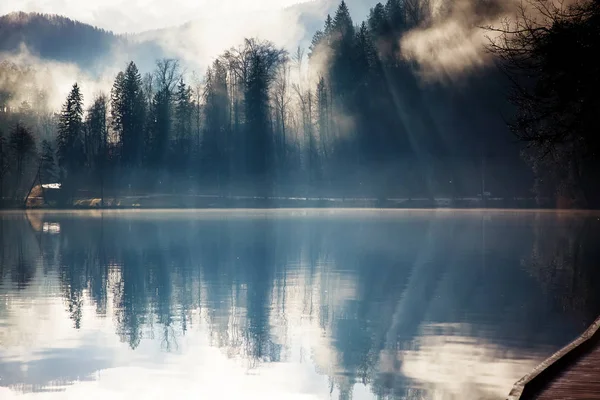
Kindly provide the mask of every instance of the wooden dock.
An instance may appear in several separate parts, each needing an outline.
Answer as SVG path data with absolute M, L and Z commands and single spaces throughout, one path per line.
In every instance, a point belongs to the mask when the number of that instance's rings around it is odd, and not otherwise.
M 509 395 L 507 400 L 528 400 L 532 399 L 547 400 L 573 400 L 584 399 L 589 400 L 600 399 L 600 318 L 598 318 L 583 334 L 567 346 L 550 357 L 537 367 L 529 374 L 516 383 Z

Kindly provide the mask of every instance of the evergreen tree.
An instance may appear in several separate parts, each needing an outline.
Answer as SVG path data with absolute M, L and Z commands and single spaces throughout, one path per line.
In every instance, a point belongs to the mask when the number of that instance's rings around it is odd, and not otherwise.
M 75 82 L 63 106 L 59 119 L 58 128 L 58 157 L 59 165 L 68 175 L 77 172 L 82 167 L 84 162 L 83 123 L 83 99 L 79 87 Z
M 41 155 L 40 176 L 42 184 L 53 183 L 58 179 L 58 177 L 54 147 L 52 145 L 48 140 L 43 140 L 42 143 Z
M 343 103 L 347 101 L 347 96 L 352 89 L 354 82 L 355 74 L 353 60 L 355 33 L 354 26 L 346 2 L 342 1 L 339 6 L 333 19 L 332 28 L 332 42 L 331 46 L 332 50 L 331 67 L 330 73 L 331 77 L 331 86 L 332 94 L 336 97 Z
M 309 50 L 308 57 L 311 58 L 315 56 L 321 49 L 322 44 L 323 45 L 325 37 L 325 33 L 321 30 L 317 30 L 313 36 L 311 40 L 311 45 L 309 46 Z
M 150 164 L 155 168 L 163 168 L 167 159 L 169 144 L 169 135 L 171 123 L 171 97 L 169 92 L 165 87 L 155 93 L 153 99 L 150 109 L 150 153 Z
M 407 16 L 406 3 L 402 0 L 387 0 L 385 6 L 385 10 L 389 24 L 393 31 L 397 33 L 403 33 L 405 30 L 409 29 L 407 20 Z
M 184 81 L 181 77 L 175 95 L 175 156 L 176 166 L 180 169 L 187 166 L 191 156 L 192 146 L 192 116 L 193 112 L 192 95 L 192 90 Z
M 376 41 L 384 42 L 388 39 L 391 32 L 391 27 L 387 12 L 385 7 L 381 3 L 377 3 L 370 11 L 368 19 L 368 27 L 371 34 Z M 390 0 L 389 4 L 394 0 Z M 385 55 L 387 52 L 384 52 Z
M 327 88 L 325 83 L 325 79 L 321 77 L 318 83 L 316 93 L 317 100 L 318 118 L 319 136 L 321 143 L 321 147 L 323 150 L 324 156 L 327 157 L 327 149 L 329 137 L 329 110 L 328 112 L 329 104 Z
M 107 115 L 107 108 L 108 100 L 105 95 L 99 95 L 94 101 L 87 113 L 86 120 L 86 137 L 85 146 L 86 164 L 90 169 L 102 168 L 100 157 L 104 157 L 104 151 L 106 147 L 108 138 Z
M 25 127 L 21 124 L 18 123 L 11 132 L 8 142 L 9 147 L 15 161 L 15 196 L 20 188 L 25 168 L 28 162 L 34 156 L 36 143 L 33 134 Z
M 0 130 L 0 204 L 2 204 L 4 199 L 3 196 L 4 193 L 5 179 L 8 174 L 10 170 L 10 166 L 11 166 L 9 158 L 8 146 L 6 142 L 6 139 Z
M 226 66 L 219 60 L 215 60 L 211 68 L 207 71 L 204 95 L 205 107 L 205 127 L 201 150 L 201 159 L 203 172 L 209 181 L 215 181 L 219 184 L 223 182 L 226 177 L 229 153 L 228 149 L 230 132 L 229 131 L 229 103 L 227 73 Z
M 121 153 L 121 161 L 124 166 L 137 167 L 141 166 L 143 145 L 145 141 L 144 134 L 145 109 L 144 94 L 142 87 L 142 79 L 137 67 L 134 62 L 130 62 L 124 72 L 120 72 L 117 76 L 111 94 L 111 107 L 112 123 L 113 129 L 117 135 L 119 141 Z
M 330 14 L 328 14 L 325 21 L 324 30 L 324 34 L 326 38 L 329 38 L 332 32 L 333 28 L 333 20 Z
M 153 79 L 156 92 L 153 97 L 150 114 L 150 162 L 154 168 L 164 168 L 167 163 L 170 147 L 170 142 L 172 133 L 173 107 L 173 94 L 180 77 L 178 60 L 169 59 L 163 59 L 157 61 Z

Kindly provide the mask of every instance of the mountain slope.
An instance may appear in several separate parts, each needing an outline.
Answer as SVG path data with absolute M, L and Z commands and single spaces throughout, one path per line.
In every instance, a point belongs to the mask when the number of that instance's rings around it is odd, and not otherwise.
M 154 43 L 134 40 L 124 35 L 118 35 L 102 29 L 61 16 L 35 13 L 15 12 L 0 17 L 0 53 L 16 55 L 25 50 L 29 53 L 42 59 L 71 63 L 75 64 L 90 73 L 100 73 L 104 67 L 126 62 L 131 59 L 144 63 L 159 58 L 162 52 L 159 46 Z
M 124 39 L 110 32 L 82 23 L 61 16 L 18 12 L 0 17 L 0 51 L 4 52 L 13 53 L 20 51 L 21 46 L 25 46 L 29 52 L 42 58 L 66 62 L 74 62 L 85 67 L 91 67 L 96 63 L 113 48 L 123 43 Z
M 334 14 L 340 0 L 317 0 L 297 4 L 283 9 L 276 9 L 251 15 L 231 14 L 218 19 L 197 19 L 175 27 L 127 35 L 121 35 L 61 16 L 45 14 L 17 12 L 0 16 L 0 53 L 18 54 L 24 47 L 30 53 L 43 59 L 73 63 L 89 72 L 101 72 L 104 67 L 122 64 L 132 59 L 143 69 L 151 68 L 156 59 L 167 56 L 180 58 L 194 69 L 202 69 L 224 50 L 241 42 L 244 37 L 257 37 L 270 40 L 292 51 L 298 46 L 307 47 L 316 30 L 321 29 L 327 14 Z M 346 0 L 357 24 L 366 17 L 369 9 L 377 0 Z

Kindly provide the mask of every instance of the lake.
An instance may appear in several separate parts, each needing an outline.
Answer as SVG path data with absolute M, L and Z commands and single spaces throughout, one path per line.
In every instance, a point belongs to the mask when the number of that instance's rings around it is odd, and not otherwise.
M 544 359 L 579 335 L 600 314 L 600 270 L 594 261 L 599 259 L 600 215 L 591 213 L 502 211 L 318 210 L 0 212 L 0 399 L 164 399 L 494 399 L 506 397 L 514 383 Z

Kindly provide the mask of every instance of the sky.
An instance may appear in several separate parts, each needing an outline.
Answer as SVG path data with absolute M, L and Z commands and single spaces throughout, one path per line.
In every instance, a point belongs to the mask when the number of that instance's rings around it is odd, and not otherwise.
M 165 0 L 10 0 L 0 2 L 0 16 L 15 11 L 50 13 L 61 15 L 119 33 L 133 33 L 179 25 L 191 20 L 220 17 L 226 15 L 242 15 L 249 12 L 257 12 L 284 8 L 298 3 L 302 3 L 309 0 Z

